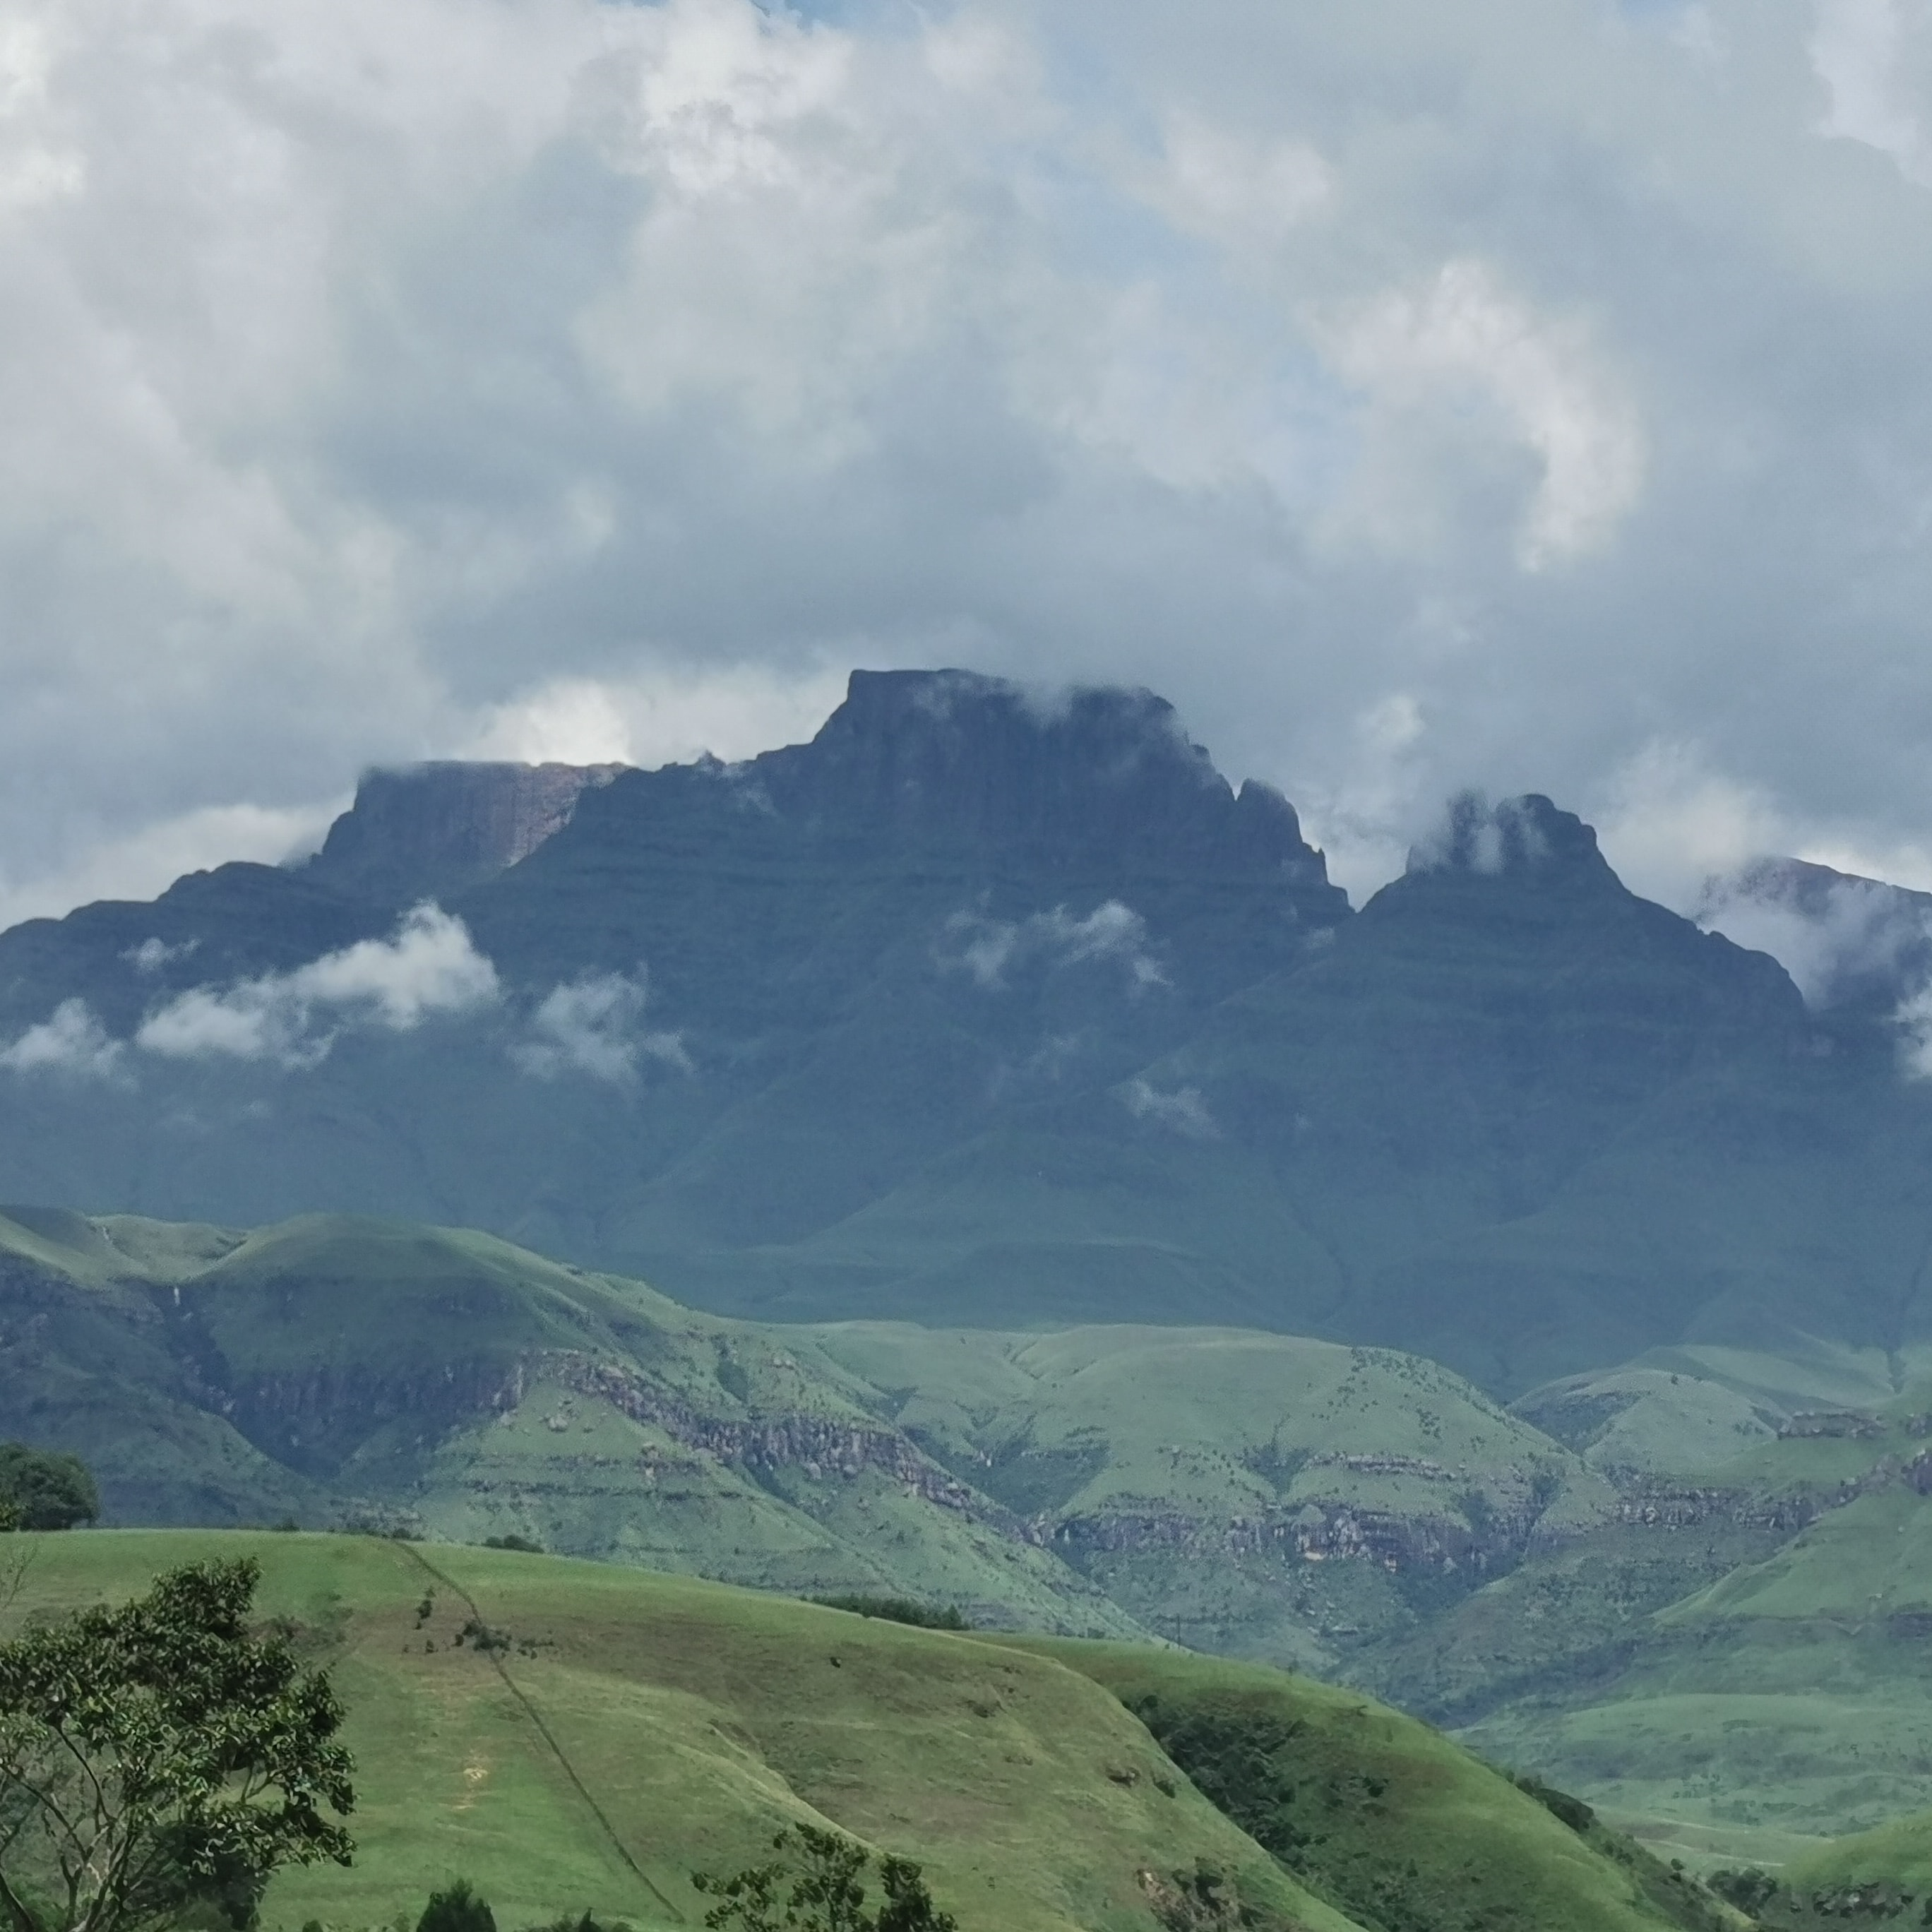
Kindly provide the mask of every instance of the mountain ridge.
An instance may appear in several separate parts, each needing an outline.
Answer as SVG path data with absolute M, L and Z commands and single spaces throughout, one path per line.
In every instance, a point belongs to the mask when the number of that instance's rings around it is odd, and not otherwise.
M 1145 692 L 1037 692 L 965 673 L 862 673 L 814 740 L 747 760 L 637 770 L 477 767 L 372 776 L 316 861 L 194 874 L 148 905 L 103 904 L 0 934 L 0 1192 L 191 1221 L 256 1226 L 320 1208 L 477 1227 L 744 1316 L 1051 1327 L 1094 1320 L 1220 1322 L 1418 1350 L 1510 1394 L 1663 1345 L 1802 1335 L 1894 1346 L 1932 1322 L 1918 1275 L 1931 1232 L 1932 1094 L 1907 1070 L 1889 1011 L 1810 1009 L 1781 966 L 1627 891 L 1582 822 L 1545 798 L 1457 800 L 1402 876 L 1353 911 L 1278 794 L 1223 779 L 1163 701 Z M 411 909 L 434 874 L 437 907 Z

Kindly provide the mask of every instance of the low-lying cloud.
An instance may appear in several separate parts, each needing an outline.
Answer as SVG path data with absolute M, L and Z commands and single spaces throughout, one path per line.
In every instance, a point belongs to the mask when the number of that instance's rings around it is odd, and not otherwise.
M 945 926 L 938 956 L 943 967 L 966 971 L 981 988 L 992 992 L 1006 986 L 1009 973 L 1035 963 L 1051 969 L 1088 962 L 1117 963 L 1135 993 L 1169 983 L 1166 972 L 1150 950 L 1145 922 L 1140 915 L 1119 901 L 1108 900 L 1083 917 L 1076 917 L 1061 905 L 1017 922 L 1002 921 L 966 911 L 953 915 Z
M 1191 1140 L 1207 1141 L 1220 1138 L 1220 1130 L 1199 1089 L 1189 1084 L 1163 1091 L 1142 1077 L 1136 1077 L 1119 1090 L 1123 1103 L 1135 1119 L 1150 1121 Z
M 641 968 L 634 979 L 614 973 L 589 976 L 555 986 L 537 1006 L 530 1021 L 528 1036 L 511 1047 L 512 1060 L 526 1073 L 548 1080 L 574 1072 L 622 1086 L 635 1081 L 646 1061 L 687 1074 L 693 1067 L 680 1034 L 646 1029 L 643 1024 L 648 995 L 646 976 Z
M 192 989 L 152 1011 L 136 1031 L 134 1044 L 148 1053 L 175 1060 L 214 1058 L 274 1062 L 290 1067 L 313 1066 L 327 1056 L 342 1029 L 352 1027 L 407 1033 L 433 1016 L 464 1014 L 495 1004 L 501 992 L 494 967 L 474 946 L 464 922 L 427 902 L 405 914 L 392 939 L 362 940 L 288 972 Z
M 126 1046 L 109 1036 L 101 1022 L 83 1000 L 76 998 L 62 1001 L 47 1020 L 30 1027 L 0 1053 L 0 1066 L 20 1074 L 45 1074 L 83 1080 L 121 1081 L 125 1078 Z
M 1729 878 L 1712 881 L 1696 914 L 1699 923 L 1749 949 L 1769 953 L 1785 968 L 1811 1007 L 1826 1010 L 1862 992 L 1903 991 L 1909 998 L 1932 969 L 1932 898 L 1862 878 L 1836 878 L 1787 862 L 1763 862 Z

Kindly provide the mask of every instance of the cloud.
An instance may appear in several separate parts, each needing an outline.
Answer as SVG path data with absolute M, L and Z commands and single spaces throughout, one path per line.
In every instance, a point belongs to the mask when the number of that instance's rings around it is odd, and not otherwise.
M 1813 64 L 1827 90 L 1829 105 L 1819 125 L 1825 135 L 1859 142 L 1889 156 L 1905 178 L 1922 187 L 1932 187 L 1932 142 L 1913 96 L 1915 80 L 1922 94 L 1932 70 L 1932 21 L 1924 7 L 1903 0 L 1823 0 L 1808 47 Z
M 1868 878 L 1805 874 L 1786 863 L 1762 862 L 1731 877 L 1711 880 L 1697 916 L 1700 924 L 1750 949 L 1768 952 L 1780 962 L 1813 1008 L 1826 1009 L 1860 992 L 1916 986 L 1932 966 L 1932 900 Z M 1906 1004 L 1926 997 L 1915 990 Z
M 1167 1092 L 1156 1088 L 1143 1078 L 1137 1077 L 1119 1090 L 1123 1103 L 1134 1118 L 1150 1121 L 1191 1140 L 1204 1141 L 1218 1138 L 1220 1132 L 1198 1089 L 1186 1085 Z
M 289 973 L 267 974 L 224 987 L 202 986 L 182 994 L 150 1012 L 137 1031 L 134 1042 L 144 1051 L 166 1058 L 226 1058 L 302 1067 L 320 1063 L 345 1026 L 410 1032 L 431 1016 L 464 1014 L 492 1004 L 500 994 L 493 964 L 475 950 L 464 922 L 426 902 L 404 916 L 393 939 L 365 940 L 322 956 Z
M 1639 498 L 1643 474 L 1645 436 L 1635 402 L 1600 370 L 1586 332 L 1576 323 L 1545 320 L 1506 288 L 1486 262 L 1464 257 L 1450 260 L 1420 286 L 1394 290 L 1365 304 L 1334 332 L 1338 370 L 1370 394 L 1372 409 L 1363 459 L 1368 496 L 1344 497 L 1341 521 L 1366 526 L 1382 544 L 1400 550 L 1432 541 L 1441 508 L 1429 492 L 1466 493 L 1472 478 L 1457 464 L 1430 478 L 1426 453 L 1413 432 L 1418 416 L 1450 411 L 1455 445 L 1466 444 L 1472 404 L 1497 436 L 1531 452 L 1538 470 L 1515 530 L 1514 553 L 1524 569 L 1538 572 L 1604 545 Z
M 43 1073 L 117 1082 L 125 1080 L 125 1045 L 110 1037 L 100 1020 L 82 1000 L 71 998 L 61 1003 L 46 1021 L 30 1027 L 0 1053 L 0 1065 L 17 1074 Z
M 151 936 L 119 956 L 140 974 L 151 975 L 175 961 L 191 956 L 200 944 L 197 938 L 170 945 L 157 936 Z
M 1010 0 L 796 10 L 736 1 L 146 0 L 136 34 L 119 0 L 10 0 L 0 30 L 0 552 L 7 600 L 0 920 L 155 887 L 186 866 L 280 854 L 368 764 L 470 752 L 644 761 L 802 735 L 848 665 L 956 663 L 1054 685 L 1102 679 L 1161 689 L 1229 772 L 1274 782 L 1334 838 L 1358 896 L 1462 786 L 1606 812 L 1646 746 L 1691 744 L 1712 781 L 1770 802 L 1787 848 L 1922 847 L 1932 810 L 1918 704 L 1932 586 L 1932 272 L 1925 10 L 1899 0 L 1526 8 L 1516 0 L 1270 8 Z
M 642 1061 L 653 1060 L 680 1072 L 692 1072 L 693 1065 L 679 1033 L 644 1030 L 642 1023 L 647 998 L 646 977 L 641 970 L 634 979 L 614 974 L 590 976 L 554 987 L 535 1010 L 528 1037 L 512 1046 L 512 1058 L 522 1070 L 536 1077 L 552 1079 L 573 1071 L 620 1085 L 635 1080 Z
M 1166 975 L 1149 950 L 1146 926 L 1141 916 L 1118 901 L 1108 900 L 1083 918 L 1075 918 L 1063 905 L 1018 922 L 1004 922 L 962 911 L 947 920 L 938 956 L 941 967 L 967 971 L 983 990 L 1004 988 L 1010 970 L 1034 962 L 1043 962 L 1050 970 L 1088 962 L 1118 964 L 1133 992 L 1168 984 Z

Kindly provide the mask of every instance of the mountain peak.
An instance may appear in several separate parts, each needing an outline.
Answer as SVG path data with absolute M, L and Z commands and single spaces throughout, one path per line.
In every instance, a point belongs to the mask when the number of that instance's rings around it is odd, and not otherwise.
M 1039 688 L 953 668 L 932 670 L 854 671 L 846 698 L 810 743 L 766 754 L 743 769 L 784 818 L 866 842 L 980 854 L 1053 868 L 1112 866 L 1120 861 L 1280 878 L 1310 895 L 1310 912 L 1328 922 L 1346 909 L 1342 893 L 1328 884 L 1322 856 L 1305 844 L 1293 808 L 1270 788 L 1250 783 L 1238 795 L 1203 748 L 1188 738 L 1172 706 L 1146 689 L 1116 687 Z
M 1410 849 L 1405 873 L 1465 872 L 1486 877 L 1596 878 L 1613 881 L 1616 877 L 1600 851 L 1595 830 L 1542 794 L 1530 794 L 1492 802 L 1480 793 L 1468 790 L 1451 800 L 1442 825 L 1431 836 Z
M 398 901 L 454 891 L 494 876 L 526 856 L 568 823 L 585 790 L 607 784 L 626 766 L 435 760 L 400 768 L 373 768 L 362 775 L 352 808 L 334 821 L 320 850 L 304 868 L 323 883 L 358 896 Z

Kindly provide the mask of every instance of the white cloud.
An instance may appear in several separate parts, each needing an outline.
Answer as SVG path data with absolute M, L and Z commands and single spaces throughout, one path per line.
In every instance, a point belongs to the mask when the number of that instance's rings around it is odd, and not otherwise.
M 47 1020 L 28 1028 L 0 1053 L 0 1065 L 16 1073 L 47 1073 L 79 1078 L 118 1082 L 125 1078 L 125 1045 L 110 1037 L 100 1020 L 82 1000 L 72 998 L 62 1002 Z
M 272 808 L 250 805 L 206 807 L 146 826 L 126 836 L 109 837 L 84 844 L 58 870 L 36 872 L 16 881 L 0 870 L 0 928 L 32 917 L 59 915 L 74 906 L 104 900 L 139 900 L 152 898 L 185 874 L 236 860 L 273 864 L 317 848 L 332 819 L 350 802 L 346 796 L 314 805 Z
M 1244 137 L 1184 108 L 1171 112 L 1162 134 L 1162 166 L 1149 173 L 1144 193 L 1178 228 L 1235 250 L 1268 250 L 1278 246 L 1331 204 L 1334 190 L 1332 173 L 1319 152 L 1305 140 Z
M 136 1034 L 136 1044 L 146 1052 L 172 1059 L 216 1057 L 274 1061 L 291 1068 L 314 1065 L 327 1055 L 344 1026 L 363 1026 L 398 1032 L 412 1030 L 428 1016 L 470 1012 L 495 1002 L 500 990 L 493 965 L 475 950 L 464 922 L 426 902 L 405 915 L 392 940 L 363 940 L 284 974 L 270 974 L 223 987 L 203 986 L 181 994 L 150 1013 Z
M 1089 962 L 1115 962 L 1122 968 L 1130 988 L 1136 992 L 1168 983 L 1164 971 L 1149 949 L 1145 924 L 1141 916 L 1118 901 L 1108 900 L 1079 919 L 1060 906 L 1018 922 L 1000 921 L 971 913 L 957 913 L 947 921 L 938 956 L 941 966 L 967 971 L 984 990 L 1003 988 L 1010 968 L 1041 960 L 1051 968 Z
M 1269 778 L 1327 827 L 1358 895 L 1454 789 L 1538 790 L 1593 810 L 1649 743 L 1688 742 L 1799 838 L 1888 851 L 1928 844 L 1932 791 L 1915 704 L 1932 591 L 1932 246 L 1926 9 L 1913 0 L 1645 8 L 1380 0 L 1328 8 L 969 0 L 937 10 L 896 0 L 820 19 L 742 1 L 143 0 L 137 32 L 122 0 L 9 0 L 0 34 L 0 565 L 7 585 L 0 921 L 165 883 L 168 860 L 272 855 L 242 815 L 311 817 L 367 764 L 472 751 L 638 762 L 801 735 L 848 664 L 958 662 L 1052 683 L 1106 678 L 1162 688 L 1232 773 Z M 1397 752 L 1360 722 L 1407 706 L 1427 727 Z
M 1599 368 L 1586 332 L 1574 323 L 1546 320 L 1503 286 L 1488 263 L 1464 257 L 1450 261 L 1421 286 L 1396 288 L 1363 307 L 1336 332 L 1338 368 L 1372 399 L 1365 479 L 1348 516 L 1371 526 L 1384 542 L 1405 546 L 1441 512 L 1427 497 L 1431 481 L 1418 475 L 1427 456 L 1412 433 L 1418 413 L 1451 410 L 1461 437 L 1499 433 L 1533 452 L 1539 471 L 1520 519 L 1514 550 L 1523 568 L 1538 571 L 1592 550 L 1606 542 L 1638 498 L 1643 476 L 1644 436 L 1635 403 Z M 1464 479 L 1452 470 L 1443 480 L 1448 488 L 1463 487 Z M 1468 410 L 1472 400 L 1486 404 L 1490 416 Z
M 151 936 L 122 953 L 121 958 L 143 976 L 154 974 L 174 961 L 190 956 L 198 948 L 200 941 L 194 938 L 170 945 L 157 936 Z
M 1810 46 L 1811 61 L 1828 92 L 1829 106 L 1819 126 L 1821 134 L 1864 143 L 1888 155 L 1908 181 L 1932 188 L 1932 142 L 1912 91 L 1915 80 L 1922 93 L 1932 74 L 1932 12 L 1919 0 L 1822 0 Z
M 1768 953 L 1783 964 L 1810 1005 L 1817 1008 L 1832 1005 L 1850 982 L 1876 977 L 1895 981 L 1916 964 L 1932 942 L 1932 915 L 1888 885 L 1858 877 L 1834 882 L 1815 904 L 1806 904 L 1749 875 L 1714 885 L 1699 913 L 1699 923 L 1747 948 Z
M 636 1078 L 642 1061 L 653 1060 L 681 1072 L 692 1072 L 692 1062 L 679 1033 L 646 1030 L 641 1025 L 648 997 L 646 977 L 641 970 L 634 979 L 614 974 L 590 976 L 556 986 L 537 1007 L 530 1022 L 530 1036 L 512 1046 L 512 1058 L 525 1072 L 548 1079 L 572 1071 L 622 1085 Z
M 1219 1130 L 1198 1089 L 1186 1085 L 1166 1092 L 1156 1088 L 1143 1078 L 1136 1077 L 1119 1091 L 1124 1104 L 1136 1119 L 1150 1120 L 1189 1139 L 1208 1140 L 1219 1138 Z
M 569 678 L 546 681 L 520 696 L 490 708 L 460 754 L 475 758 L 588 764 L 614 762 L 649 768 L 710 754 L 729 762 L 811 737 L 842 698 L 848 668 L 807 668 L 783 677 L 752 665 L 725 666 L 711 670 L 672 665 L 627 680 Z
M 1901 1001 L 1894 1019 L 1900 1030 L 1900 1063 L 1908 1076 L 1918 1079 L 1932 1078 L 1932 986 L 1928 986 Z

